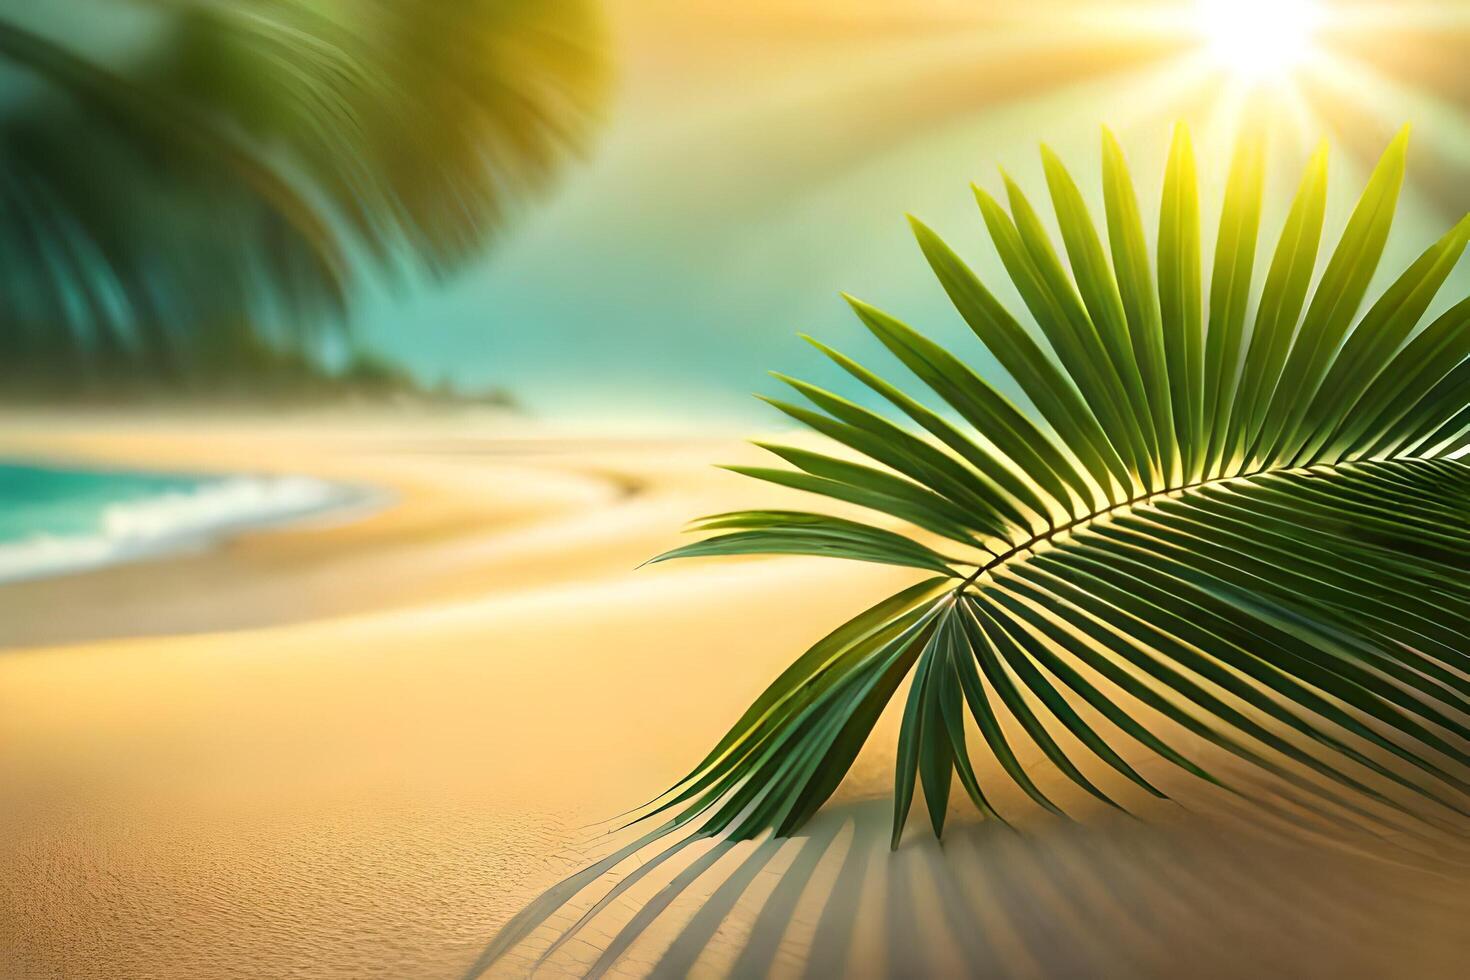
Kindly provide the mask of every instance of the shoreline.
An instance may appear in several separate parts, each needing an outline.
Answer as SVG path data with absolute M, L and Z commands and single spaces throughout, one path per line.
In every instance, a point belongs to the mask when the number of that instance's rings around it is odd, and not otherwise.
M 0 540 L 0 585 L 60 578 L 143 561 L 160 560 L 183 554 L 201 553 L 223 546 L 241 534 L 331 520 L 345 522 L 362 518 L 392 502 L 392 492 L 369 484 L 322 480 L 305 473 L 263 475 L 246 470 L 231 473 L 166 470 L 54 456 L 38 457 L 16 455 L 0 458 L 0 465 L 38 468 L 71 475 L 132 476 L 194 481 L 188 488 L 162 489 L 146 495 L 120 497 L 103 503 L 96 513 L 96 526 L 88 531 L 33 530 L 24 536 Z
M 34 427 L 0 426 L 0 447 L 149 466 L 306 472 L 392 488 L 394 503 L 348 526 L 252 530 L 211 551 L 0 587 L 0 764 L 0 945 L 23 976 L 228 978 L 243 961 L 259 976 L 459 977 L 498 927 L 596 847 L 582 829 L 667 786 L 796 652 L 861 602 L 892 590 L 901 573 L 834 562 L 819 573 L 833 587 L 802 597 L 815 563 L 760 560 L 637 568 L 647 558 L 677 544 L 689 516 L 781 499 L 709 464 L 758 452 L 725 439 L 611 438 L 479 424 L 366 418 L 342 424 L 238 420 L 218 425 L 54 418 Z
M 0 587 L 0 972 L 35 978 L 310 976 L 316 978 L 463 978 L 499 929 L 546 889 L 615 843 L 588 830 L 677 781 L 796 655 L 856 612 L 916 580 L 908 570 L 810 557 L 638 564 L 678 543 L 687 518 L 731 509 L 802 506 L 801 494 L 733 476 L 709 464 L 756 460 L 758 451 L 729 439 L 620 439 L 534 429 L 523 423 L 362 417 L 346 421 L 93 419 L 58 417 L 31 427 L 0 422 L 0 450 L 26 447 L 149 466 L 300 472 L 391 488 L 394 501 L 357 521 L 247 530 L 216 549 Z M 886 843 L 901 696 L 875 729 L 838 792 L 810 826 L 788 840 L 742 843 L 695 881 L 685 870 L 720 856 L 695 847 L 656 868 L 655 848 L 638 855 L 649 876 L 544 968 L 546 976 L 586 975 L 610 947 L 631 942 L 612 973 L 836 975 L 907 962 L 932 975 L 1165 975 L 1183 961 L 1205 976 L 1306 974 L 1456 976 L 1465 955 L 1456 931 L 1470 896 L 1455 840 L 1412 854 L 1413 839 L 1349 834 L 1165 721 L 1158 736 L 1234 785 L 1272 801 L 1268 814 L 1116 738 L 1121 753 L 1176 803 L 1155 801 L 1106 767 L 1081 760 L 1101 788 L 1148 823 L 1109 821 L 1034 749 L 1018 742 L 1018 761 L 1077 822 L 1040 813 L 978 749 L 977 773 L 1020 836 L 983 823 L 956 792 L 943 848 L 915 824 L 895 854 Z M 1279 896 L 1306 907 L 1337 944 L 1295 944 L 1281 932 Z M 553 918 L 500 973 L 519 977 L 580 909 Z M 639 915 L 660 894 L 671 902 L 656 922 Z
M 586 441 L 529 431 L 523 420 L 475 411 L 451 418 L 387 413 L 286 420 L 272 417 L 197 420 L 31 413 L 17 421 L 1 418 L 0 455 L 61 468 L 107 468 L 227 478 L 244 470 L 270 479 L 300 476 L 358 493 L 358 497 L 279 520 L 258 520 L 224 529 L 206 548 L 175 547 L 123 562 L 0 583 L 0 650 L 147 636 L 230 631 L 407 607 L 448 596 L 467 597 L 479 591 L 470 574 L 500 536 L 504 546 L 571 511 L 633 498 L 643 482 L 618 466 L 574 465 Z M 27 616 L 27 610 L 60 606 L 88 609 L 87 617 L 58 621 Z M 466 476 L 480 470 L 503 473 L 498 485 L 472 486 Z M 419 583 L 401 571 L 417 560 L 435 574 Z M 554 562 L 530 581 L 560 577 Z M 660 447 L 662 441 L 629 439 L 626 445 Z

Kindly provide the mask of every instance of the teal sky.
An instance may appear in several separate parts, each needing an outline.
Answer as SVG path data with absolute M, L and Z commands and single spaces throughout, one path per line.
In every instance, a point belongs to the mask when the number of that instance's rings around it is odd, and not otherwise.
M 1232 132 L 1229 87 L 1189 43 L 1130 28 L 1101 33 L 1084 17 L 1110 5 L 1053 2 L 1019 5 L 796 2 L 746 4 L 612 0 L 608 13 L 619 87 L 603 132 L 591 155 L 484 260 L 446 284 L 426 284 L 365 303 L 355 323 L 363 338 L 430 380 L 505 386 L 540 415 L 663 425 L 751 424 L 774 416 L 748 394 L 779 388 L 764 372 L 777 368 L 855 394 L 842 376 L 796 337 L 807 331 L 898 378 L 903 373 L 874 348 L 837 294 L 842 289 L 875 303 L 988 367 L 988 359 L 954 314 L 913 243 L 903 214 L 910 211 L 940 232 L 1024 321 L 1024 315 L 985 236 L 968 184 L 999 192 L 998 164 L 1016 177 L 1049 220 L 1036 146 L 1046 141 L 1067 161 L 1100 217 L 1098 126 L 1112 126 L 1129 155 L 1147 223 L 1154 222 L 1171 123 L 1181 117 L 1196 131 L 1208 252 Z M 1422 89 L 1346 63 L 1306 99 L 1271 99 L 1273 160 L 1258 279 L 1305 158 L 1320 137 L 1334 141 L 1329 238 L 1340 231 L 1375 153 L 1404 121 L 1415 123 L 1410 180 L 1380 277 L 1398 272 L 1470 203 L 1453 178 L 1470 172 L 1470 137 L 1456 92 Z M 1470 291 L 1470 264 L 1462 262 L 1445 294 Z M 1012 12 L 1001 18 L 974 10 L 996 6 Z

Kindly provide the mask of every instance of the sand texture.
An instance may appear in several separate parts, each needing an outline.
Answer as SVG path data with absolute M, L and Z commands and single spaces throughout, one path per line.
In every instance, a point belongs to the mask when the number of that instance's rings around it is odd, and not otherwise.
M 0 423 L 0 453 L 153 467 L 310 473 L 379 489 L 373 509 L 243 534 L 214 550 L 0 588 L 0 976 L 32 978 L 451 978 L 467 975 L 497 931 L 547 887 L 625 840 L 598 823 L 676 780 L 791 658 L 855 611 L 915 579 L 908 571 L 817 559 L 699 561 L 635 568 L 677 541 L 687 518 L 737 507 L 794 504 L 799 498 L 710 467 L 758 455 L 732 438 L 647 438 L 569 433 L 500 418 L 159 419 L 9 416 Z M 889 714 L 828 809 L 797 838 L 726 846 L 701 841 L 663 858 L 656 845 L 545 915 L 490 971 L 502 975 L 822 976 L 1461 976 L 1470 948 L 1464 819 L 1412 827 L 1371 807 L 1368 818 L 1312 812 L 1301 797 L 1224 762 L 1183 733 L 1174 740 L 1259 791 L 1261 806 L 1207 786 L 1117 741 L 1178 803 L 1155 803 L 1091 767 L 1143 821 L 1076 804 L 1076 823 L 1040 815 L 1016 792 L 995 794 L 1021 831 L 977 824 L 956 792 L 956 827 L 935 845 L 916 808 L 903 848 L 889 854 L 887 801 L 897 720 Z M 615 881 L 627 886 L 577 933 L 540 958 Z M 1074 803 L 1060 777 L 1035 756 L 1024 760 L 1043 787 Z M 992 782 L 999 769 L 975 748 Z

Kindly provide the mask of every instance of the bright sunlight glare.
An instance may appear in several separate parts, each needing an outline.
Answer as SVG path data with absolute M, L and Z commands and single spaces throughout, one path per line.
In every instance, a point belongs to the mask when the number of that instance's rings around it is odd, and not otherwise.
M 1322 19 L 1322 12 L 1316 0 L 1197 0 L 1198 28 L 1212 58 L 1223 68 L 1247 79 L 1257 80 L 1285 76 L 1309 55 L 1315 34 Z

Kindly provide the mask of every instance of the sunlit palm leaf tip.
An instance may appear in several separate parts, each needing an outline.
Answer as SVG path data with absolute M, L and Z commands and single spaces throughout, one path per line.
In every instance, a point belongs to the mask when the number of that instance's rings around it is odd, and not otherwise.
M 1208 284 L 1203 280 L 1195 165 L 1187 131 L 1179 127 L 1169 154 L 1153 261 L 1120 145 L 1104 132 L 1103 231 L 1092 220 L 1081 191 L 1056 154 L 1043 150 L 1044 172 L 1064 243 L 1059 253 L 1019 186 L 1005 177 L 1008 208 L 977 188 L 982 220 L 1033 322 L 1023 325 L 932 229 L 911 218 L 917 242 L 958 312 L 1043 417 L 1039 425 L 966 362 L 883 311 L 851 299 L 859 320 L 930 392 L 909 394 L 833 349 L 816 346 L 901 413 L 897 421 L 806 383 L 780 376 L 807 404 L 769 399 L 776 408 L 840 446 L 840 455 L 764 444 L 793 468 L 731 466 L 735 471 L 876 512 L 872 523 L 790 510 L 717 514 L 694 529 L 715 534 L 659 558 L 756 553 L 825 555 L 920 569 L 936 576 L 875 605 L 817 643 L 768 689 L 705 760 L 642 815 L 669 814 L 669 827 L 742 838 L 796 830 L 836 789 L 885 706 L 911 676 L 902 712 L 894 793 L 895 846 L 920 785 L 934 833 L 942 833 L 953 776 L 983 815 L 997 817 L 998 782 L 1009 781 L 1043 808 L 1062 811 L 1061 793 L 1044 792 L 1019 759 L 1039 751 L 1075 791 L 1116 807 L 1164 794 L 1127 759 L 1129 742 L 1206 781 L 1216 778 L 1169 742 L 1176 731 L 1367 818 L 1388 822 L 1465 813 L 1470 654 L 1470 463 L 1453 458 L 1470 444 L 1470 298 L 1421 325 L 1470 237 L 1470 223 L 1458 222 L 1363 311 L 1404 177 L 1406 133 L 1385 151 L 1314 289 L 1310 286 L 1324 224 L 1327 154 L 1311 157 L 1259 288 L 1254 281 L 1265 171 L 1259 138 L 1246 136 L 1231 165 Z M 996 765 L 979 765 L 970 750 L 974 734 Z

